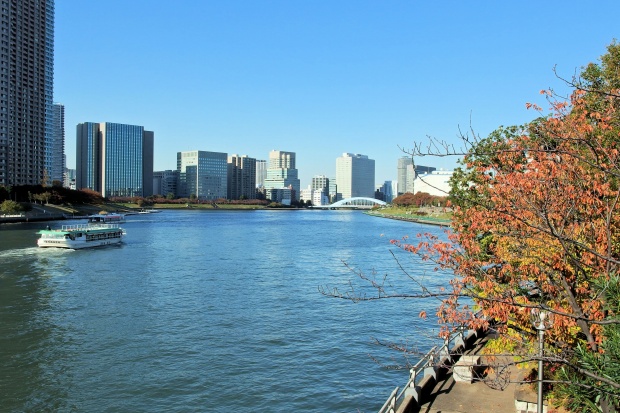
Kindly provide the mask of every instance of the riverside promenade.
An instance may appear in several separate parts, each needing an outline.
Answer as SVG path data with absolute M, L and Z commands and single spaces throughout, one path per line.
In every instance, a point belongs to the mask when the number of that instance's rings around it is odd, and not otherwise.
M 518 384 L 525 371 L 511 364 L 512 357 L 489 358 L 483 354 L 483 349 L 489 340 L 493 338 L 493 334 L 486 335 L 470 331 L 468 335 L 451 349 L 449 356 L 444 355 L 441 362 L 433 366 L 420 363 L 413 368 L 419 372 L 424 371 L 424 378 L 419 381 L 415 380 L 415 387 L 411 378 L 404 390 L 399 392 L 398 387 L 392 394 L 393 399 L 389 399 L 379 413 L 529 413 L 537 411 L 536 394 L 530 385 Z M 548 411 L 564 412 L 560 408 Z M 546 403 L 542 411 L 548 412 Z M 503 374 L 496 375 L 499 370 Z
M 459 380 L 458 373 L 454 365 L 451 373 L 438 380 L 430 393 L 425 397 L 424 402 L 413 412 L 436 413 L 516 413 L 515 395 L 518 387 L 514 382 L 519 374 L 518 369 L 513 366 L 507 369 L 508 374 L 502 376 L 504 380 L 494 380 L 490 381 L 488 376 L 483 380 L 476 379 L 477 373 L 481 373 L 490 363 L 486 356 L 482 355 L 482 350 L 492 336 L 488 335 L 479 338 L 473 342 L 471 347 L 464 352 L 460 359 L 470 357 L 479 358 L 479 365 L 476 372 L 472 373 L 472 380 Z M 494 364 L 504 364 L 510 360 L 496 360 Z
M 475 381 L 471 383 L 463 382 L 458 382 L 454 380 L 454 375 L 450 374 L 445 378 L 437 383 L 428 397 L 428 401 L 424 402 L 418 409 L 410 410 L 415 412 L 432 413 L 517 413 L 521 411 L 516 409 L 515 396 L 517 385 L 514 383 L 510 383 L 502 389 L 489 387 L 489 384 L 482 381 Z M 511 374 L 512 378 L 517 374 Z

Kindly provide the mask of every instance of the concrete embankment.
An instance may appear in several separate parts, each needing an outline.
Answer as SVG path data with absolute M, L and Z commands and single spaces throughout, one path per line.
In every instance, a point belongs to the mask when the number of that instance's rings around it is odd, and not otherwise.
M 31 222 L 35 222 L 67 219 L 63 214 L 51 213 L 47 214 L 47 213 L 40 214 L 40 213 L 31 214 L 33 213 L 27 213 L 29 214 L 7 215 L 0 215 L 0 223 L 10 223 Z
M 431 217 L 405 214 L 387 214 L 379 212 L 370 211 L 366 214 L 373 216 L 384 218 L 418 223 L 432 225 L 448 227 L 451 225 L 451 221 L 449 220 Z

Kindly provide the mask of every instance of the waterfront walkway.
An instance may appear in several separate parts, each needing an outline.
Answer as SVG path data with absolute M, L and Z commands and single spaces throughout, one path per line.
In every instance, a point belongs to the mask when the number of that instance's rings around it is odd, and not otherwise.
M 488 380 L 494 376 L 494 372 L 487 376 L 484 381 L 476 380 L 472 382 L 464 381 L 455 381 L 454 375 L 459 373 L 452 372 L 437 382 L 430 394 L 426 397 L 424 402 L 417 411 L 427 413 L 515 413 L 515 392 L 518 386 L 513 382 L 518 374 L 518 370 L 514 365 L 506 369 L 507 374 L 502 375 L 503 380 L 495 379 L 492 383 Z M 462 357 L 474 356 L 480 356 L 480 368 L 482 369 L 490 364 L 485 356 L 480 354 L 492 335 L 486 335 L 479 338 L 464 352 Z M 496 359 L 494 365 L 509 365 L 509 359 L 500 360 Z M 474 376 L 483 371 L 479 370 Z
M 449 374 L 437 383 L 422 405 L 413 411 L 424 413 L 523 413 L 536 411 L 536 394 L 530 385 L 517 385 L 525 371 L 514 366 L 506 367 L 506 374 L 502 374 L 501 378 L 496 378 L 492 372 L 482 381 L 465 382 L 453 380 L 456 373 Z M 490 335 L 477 339 L 473 347 L 464 352 L 464 356 L 480 355 L 483 348 L 492 336 Z M 511 358 L 506 357 L 496 358 L 492 363 L 482 354 L 480 360 L 480 367 L 492 364 L 499 366 L 505 366 L 510 365 Z
M 516 384 L 512 383 L 502 390 L 489 387 L 486 383 L 479 381 L 473 383 L 455 382 L 451 374 L 446 379 L 439 382 L 434 388 L 429 400 L 420 407 L 419 412 L 430 413 L 513 413 L 517 412 L 515 405 L 515 397 Z

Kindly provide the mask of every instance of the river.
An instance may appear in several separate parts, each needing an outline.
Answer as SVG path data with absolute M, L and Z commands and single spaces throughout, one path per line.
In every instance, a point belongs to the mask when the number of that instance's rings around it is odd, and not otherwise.
M 393 288 L 411 293 L 415 288 L 402 272 L 389 251 L 393 251 L 406 269 L 430 285 L 444 285 L 449 275 L 432 272 L 432 266 L 390 245 L 389 240 L 424 232 L 442 233 L 440 228 L 367 216 L 355 211 L 173 211 L 128 217 L 123 245 L 82 250 L 38 249 L 36 231 L 49 223 L 0 224 L 0 411 L 125 412 L 373 412 L 378 410 L 394 387 L 404 385 L 409 373 L 385 367 L 405 362 L 399 353 L 374 344 L 373 339 L 404 342 L 424 351 L 432 345 L 437 328 L 435 321 L 416 317 L 421 310 L 432 311 L 427 302 L 397 299 L 355 303 L 322 295 L 319 287 L 348 289 L 351 282 L 359 294 L 375 294 L 344 263 L 380 280 L 386 273 Z M 76 221 L 50 222 L 53 227 Z

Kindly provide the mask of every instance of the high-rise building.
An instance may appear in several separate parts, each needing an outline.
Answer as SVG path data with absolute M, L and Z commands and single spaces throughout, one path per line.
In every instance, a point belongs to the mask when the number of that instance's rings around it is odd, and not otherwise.
M 282 151 L 272 150 L 269 155 L 269 160 L 267 172 L 267 176 L 265 180 L 265 190 L 274 189 L 289 188 L 292 190 L 293 196 L 292 200 L 299 200 L 300 186 L 300 181 L 298 178 L 298 171 L 295 165 L 296 160 L 295 153 Z
M 256 163 L 256 187 L 259 188 L 264 188 L 265 180 L 267 176 L 267 169 L 268 165 L 266 160 L 257 160 Z
M 51 138 L 51 119 L 53 96 L 54 30 L 54 0 L 3 0 L 0 12 L 0 179 L 0 185 L 39 185 L 44 179 L 49 160 L 46 150 Z
M 227 153 L 204 151 L 196 151 L 177 152 L 177 168 L 179 179 L 177 189 L 179 197 L 190 197 L 194 196 L 198 199 L 205 200 L 227 199 Z
M 154 132 L 145 130 L 142 126 L 120 124 L 107 122 L 103 123 L 86 122 L 77 125 L 76 188 L 81 189 L 88 188 L 100 193 L 105 197 L 121 197 L 149 196 L 153 194 L 153 172 Z
M 375 161 L 369 158 L 365 155 L 348 153 L 344 153 L 342 156 L 336 159 L 336 179 L 338 195 L 339 199 L 345 199 L 353 197 L 366 197 L 373 198 L 375 194 Z
M 396 195 L 401 195 L 407 192 L 411 192 L 408 188 L 408 184 L 412 185 L 415 178 L 415 173 L 413 167 L 414 163 L 412 157 L 404 156 L 398 159 L 397 168 L 397 180 L 398 194 Z
M 315 191 L 323 191 L 323 194 L 327 196 L 329 193 L 330 182 L 329 178 L 324 175 L 315 175 L 312 179 L 311 185 L 311 189 Z
M 436 167 L 431 167 L 419 165 L 415 165 L 412 156 L 404 156 L 398 159 L 397 170 L 397 195 L 401 195 L 408 192 L 410 193 L 414 193 L 414 181 L 418 175 L 430 173 L 436 170 Z
M 52 125 L 51 134 L 52 138 L 48 147 L 48 151 L 50 162 L 48 169 L 49 179 L 50 182 L 47 184 L 52 184 L 54 181 L 63 182 L 64 177 L 65 163 L 64 143 L 65 143 L 64 105 L 58 103 L 54 103 L 52 109 Z
M 247 155 L 239 156 L 234 154 L 228 157 L 228 172 L 227 197 L 232 200 L 245 199 L 256 199 L 256 159 L 248 157 Z
M 71 169 L 65 168 L 65 172 L 63 174 L 63 187 L 75 190 L 76 188 L 76 171 L 75 169 Z
M 393 186 L 393 182 L 391 181 L 385 181 L 383 185 L 381 185 L 378 189 L 382 194 L 382 200 L 388 203 L 392 202 L 392 201 L 394 197 L 392 190 Z
M 178 171 L 176 170 L 166 170 L 162 171 L 157 171 L 153 172 L 153 195 L 160 195 L 164 197 L 168 197 L 170 193 L 175 197 L 177 193 Z
M 336 178 L 335 177 L 331 177 L 330 179 L 329 177 L 329 192 L 328 190 L 329 201 L 333 203 L 338 201 L 342 199 L 338 197 L 338 193 L 337 189 Z

